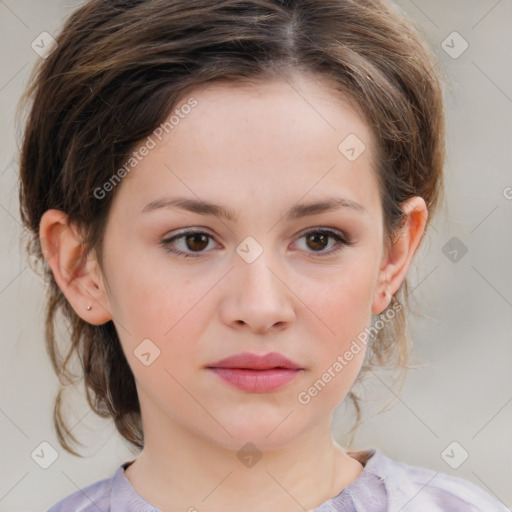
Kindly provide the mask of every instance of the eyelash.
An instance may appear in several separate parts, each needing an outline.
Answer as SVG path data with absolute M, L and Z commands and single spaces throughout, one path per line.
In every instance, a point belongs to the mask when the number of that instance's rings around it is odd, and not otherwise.
M 343 248 L 343 246 L 351 246 L 355 243 L 343 237 L 336 231 L 329 229 L 316 228 L 303 233 L 299 239 L 306 237 L 308 235 L 315 235 L 317 234 L 326 235 L 336 241 L 336 248 L 329 251 L 313 251 L 313 255 L 320 255 L 321 258 L 324 255 L 331 255 L 337 252 Z M 204 252 L 189 253 L 173 248 L 168 245 L 177 240 L 186 238 L 186 236 L 196 234 L 203 234 L 213 239 L 211 235 L 203 231 L 195 230 L 187 230 L 178 234 L 163 240 L 162 240 L 161 244 L 166 251 L 177 255 L 181 257 L 192 257 L 194 258 L 204 256 Z M 316 258 L 316 256 L 310 256 L 308 257 Z

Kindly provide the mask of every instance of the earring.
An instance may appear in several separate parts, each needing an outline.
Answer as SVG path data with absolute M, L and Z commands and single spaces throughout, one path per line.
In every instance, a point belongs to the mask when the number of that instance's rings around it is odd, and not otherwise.
M 89 305 L 86 307 L 87 311 L 89 311 L 93 308 L 91 307 L 93 306 Z

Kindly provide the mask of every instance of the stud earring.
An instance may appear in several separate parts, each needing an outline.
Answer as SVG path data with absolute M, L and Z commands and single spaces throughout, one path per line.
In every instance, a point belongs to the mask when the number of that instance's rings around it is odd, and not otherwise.
M 93 306 L 89 305 L 86 307 L 87 311 L 89 311 L 93 308 L 91 307 Z

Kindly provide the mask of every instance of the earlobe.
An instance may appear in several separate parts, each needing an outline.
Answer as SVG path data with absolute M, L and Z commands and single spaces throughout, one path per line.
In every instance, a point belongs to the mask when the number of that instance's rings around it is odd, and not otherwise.
M 396 292 L 405 278 L 415 253 L 419 246 L 427 222 L 428 212 L 424 199 L 416 195 L 404 202 L 401 207 L 407 216 L 399 233 L 394 237 L 393 242 L 389 247 L 380 270 L 372 306 L 372 314 L 380 314 L 389 306 L 392 297 Z
M 40 220 L 39 235 L 44 257 L 51 269 L 57 284 L 75 311 L 83 320 L 95 325 L 100 325 L 112 319 L 109 309 L 107 297 L 101 278 L 101 273 L 97 263 L 92 253 L 86 254 L 86 247 L 82 242 L 77 228 L 69 224 L 67 214 L 59 210 L 51 209 L 45 212 Z

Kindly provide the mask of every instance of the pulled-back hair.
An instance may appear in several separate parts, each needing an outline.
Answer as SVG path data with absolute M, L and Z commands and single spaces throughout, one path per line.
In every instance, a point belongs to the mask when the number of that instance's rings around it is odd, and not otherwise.
M 41 265 L 48 288 L 45 339 L 48 353 L 60 383 L 54 406 L 54 424 L 60 444 L 67 451 L 79 456 L 68 441 L 79 442 L 69 429 L 63 411 L 63 391 L 78 380 L 71 370 L 72 355 L 78 356 L 88 404 L 102 418 L 112 418 L 120 435 L 139 449 L 144 445 L 140 407 L 133 375 L 125 357 L 113 321 L 93 326 L 79 317 L 61 292 L 43 255 L 38 224 L 47 209 L 63 210 L 81 229 L 87 252 L 95 250 L 100 268 L 104 231 L 112 202 L 119 186 L 99 200 L 93 192 L 110 180 L 141 141 L 153 132 L 194 88 L 219 80 L 250 84 L 283 77 L 296 71 L 314 74 L 332 83 L 342 98 L 347 98 L 356 106 L 375 136 L 377 167 L 386 245 L 391 242 L 405 220 L 400 205 L 412 196 L 422 196 L 428 209 L 427 227 L 441 200 L 444 153 L 444 120 L 442 94 L 433 56 L 410 22 L 396 8 L 377 0 L 89 0 L 70 15 L 56 39 L 57 47 L 35 67 L 20 105 L 27 109 L 20 155 L 20 214 L 28 233 L 27 250 Z M 404 304 L 369 343 L 367 357 L 358 378 L 374 366 L 388 366 L 397 371 L 406 368 L 410 350 L 405 313 L 410 309 L 407 283 L 405 279 L 391 302 Z M 63 352 L 58 348 L 56 330 L 60 312 L 71 336 Z M 360 404 L 353 390 L 348 394 L 360 420 Z

